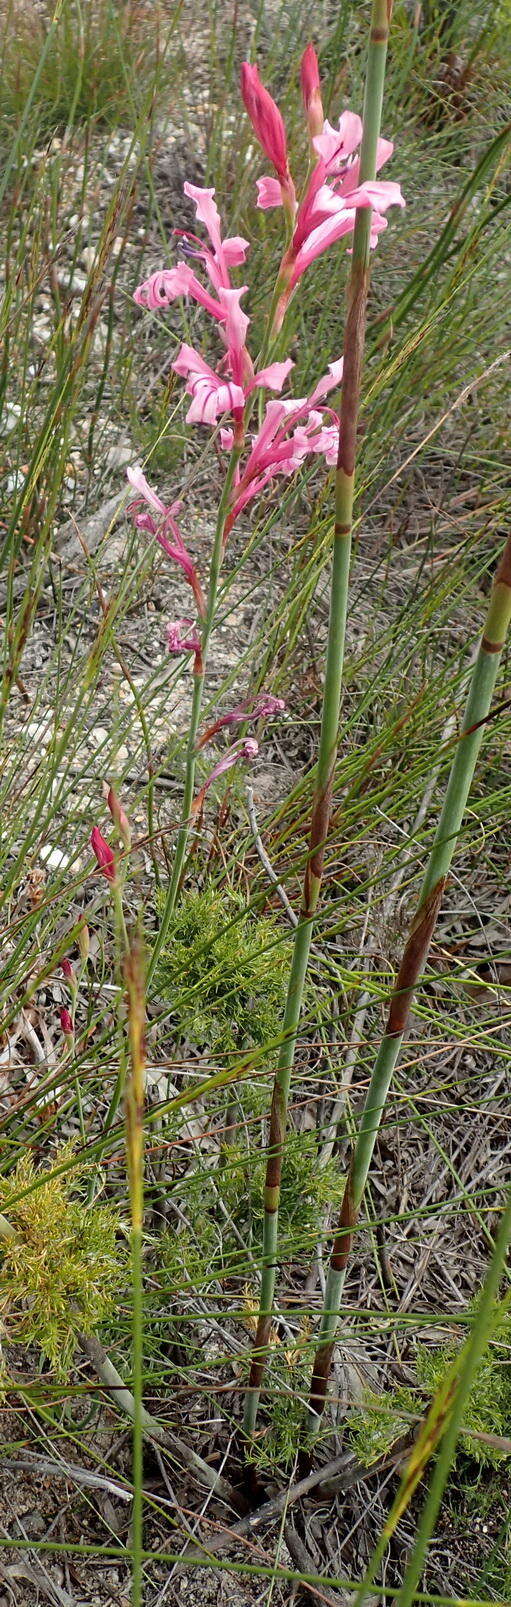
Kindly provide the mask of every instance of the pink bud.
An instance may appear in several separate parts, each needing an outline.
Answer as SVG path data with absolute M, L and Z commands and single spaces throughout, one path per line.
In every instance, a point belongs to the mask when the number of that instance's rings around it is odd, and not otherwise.
M 75 979 L 73 967 L 69 959 L 65 958 L 61 961 L 61 970 L 64 977 L 72 983 L 76 980 Z
M 67 1008 L 63 1007 L 60 1011 L 60 1023 L 63 1034 L 67 1037 L 74 1037 L 74 1032 L 72 1018 Z
M 125 847 L 129 851 L 131 848 L 131 831 L 127 817 L 123 808 L 119 800 L 112 787 L 110 786 L 107 792 L 106 801 L 112 818 L 116 826 L 120 837 Z
M 324 116 L 321 98 L 319 70 L 317 57 L 313 45 L 309 43 L 302 58 L 301 65 L 301 83 L 303 98 L 311 140 L 322 133 L 324 122 Z
M 92 831 L 90 840 L 99 868 L 109 881 L 114 881 L 116 872 L 114 855 L 112 849 L 103 837 L 98 827 L 96 825 Z
M 258 140 L 281 180 L 286 181 L 289 175 L 285 126 L 280 112 L 275 102 L 260 80 L 257 66 L 244 61 L 241 71 L 241 91 L 244 104 Z

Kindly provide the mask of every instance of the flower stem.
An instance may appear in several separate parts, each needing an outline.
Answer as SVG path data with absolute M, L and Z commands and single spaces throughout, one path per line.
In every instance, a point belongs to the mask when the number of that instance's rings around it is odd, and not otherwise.
M 230 493 L 242 449 L 241 444 L 232 449 L 219 507 L 210 566 L 205 618 L 202 625 L 201 644 L 201 671 L 194 676 L 194 686 L 186 752 L 186 766 L 180 827 L 178 833 L 172 874 L 168 888 L 161 920 L 148 967 L 148 980 L 151 979 L 167 935 L 178 895 L 185 862 L 190 831 L 192 803 L 194 798 L 197 749 L 197 736 L 202 710 L 208 650 L 215 620 L 219 581 L 225 542 L 224 541 Z
M 130 1061 L 125 1098 L 126 1143 L 131 1213 L 131 1246 L 133 1310 L 132 1361 L 134 1402 L 133 1423 L 133 1438 L 132 1581 L 132 1607 L 141 1607 L 143 1596 L 143 1368 L 143 1305 L 142 1250 L 144 1200 L 144 1171 L 145 1027 L 145 991 L 143 958 L 140 945 L 135 939 L 126 957 L 125 964 Z
M 425 966 L 451 862 L 456 847 L 490 707 L 500 661 L 511 620 L 511 535 L 504 549 L 493 584 L 482 640 L 474 667 L 465 712 L 443 804 L 415 914 L 391 996 L 386 1030 L 376 1059 L 362 1115 L 343 1200 L 338 1231 L 333 1246 L 311 1388 L 308 1428 L 311 1435 L 317 1434 L 324 1405 L 351 1242 L 392 1077 L 409 1019 L 415 989 Z
M 325 845 L 329 828 L 337 751 L 351 549 L 357 428 L 369 274 L 371 209 L 358 209 L 355 226 L 344 341 L 344 365 L 341 395 L 339 451 L 336 478 L 334 539 L 329 623 L 321 727 L 307 860 L 300 917 L 296 931 L 284 1023 L 284 1039 L 275 1076 L 271 1110 L 264 1201 L 261 1301 L 245 1405 L 244 1430 L 248 1439 L 253 1436 L 270 1333 L 277 1267 L 276 1257 L 281 1179 L 289 1095 L 314 919 L 321 888 Z M 360 164 L 360 182 L 375 178 L 377 145 L 380 128 L 387 41 L 392 0 L 373 0 Z

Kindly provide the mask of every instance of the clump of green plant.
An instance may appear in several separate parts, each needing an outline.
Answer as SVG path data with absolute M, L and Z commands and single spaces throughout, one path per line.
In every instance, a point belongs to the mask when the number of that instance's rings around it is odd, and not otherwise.
M 304 1329 L 294 1344 L 285 1344 L 273 1333 L 268 1360 L 267 1391 L 271 1408 L 271 1421 L 264 1427 L 260 1425 L 259 1431 L 250 1448 L 250 1460 L 262 1471 L 268 1470 L 274 1474 L 275 1466 L 288 1471 L 296 1462 L 296 1454 L 307 1396 L 310 1377 L 310 1356 L 307 1345 L 308 1331 Z M 255 1305 L 252 1331 L 255 1335 L 257 1310 Z
M 387 1453 L 404 1432 L 408 1431 L 416 1418 L 423 1415 L 429 1402 L 443 1382 L 456 1357 L 459 1347 L 454 1345 L 431 1348 L 422 1345 L 417 1348 L 414 1365 L 417 1388 L 397 1388 L 378 1395 L 372 1391 L 366 1394 L 362 1409 L 353 1419 L 350 1429 L 351 1443 L 360 1460 L 367 1464 Z M 459 1441 L 458 1457 L 468 1454 L 483 1466 L 499 1463 L 508 1455 L 506 1451 L 478 1437 L 485 1434 L 503 1438 L 511 1437 L 511 1312 L 503 1305 L 493 1338 L 477 1370 L 464 1417 L 464 1432 Z
M 220 892 L 213 886 L 203 890 L 187 892 L 173 912 L 155 975 L 155 990 L 171 1007 L 176 1035 L 200 1046 L 206 1045 L 212 1054 L 262 1048 L 279 1035 L 289 967 L 289 947 L 273 917 L 247 914 L 242 896 L 233 891 Z
M 112 0 L 92 0 L 84 7 L 77 7 L 74 0 L 65 0 L 59 12 L 51 6 L 35 8 L 25 0 L 9 0 L 0 23 L 1 86 L 0 104 L 4 117 L 16 123 L 21 120 L 38 69 L 39 73 L 35 106 L 38 127 L 41 132 L 65 127 L 72 121 L 97 119 L 110 127 L 133 122 L 137 109 L 137 91 L 155 76 L 157 28 L 148 28 L 141 7 L 114 4 Z
M 9 1197 L 20 1194 L 8 1211 L 14 1235 L 0 1242 L 0 1319 L 10 1342 L 39 1345 L 59 1377 L 67 1377 L 80 1331 L 91 1332 L 112 1312 L 123 1276 L 122 1259 L 116 1241 L 120 1221 L 112 1205 L 86 1206 L 72 1194 L 84 1170 L 79 1165 L 59 1175 L 35 1168 L 31 1155 L 24 1155 L 9 1182 Z

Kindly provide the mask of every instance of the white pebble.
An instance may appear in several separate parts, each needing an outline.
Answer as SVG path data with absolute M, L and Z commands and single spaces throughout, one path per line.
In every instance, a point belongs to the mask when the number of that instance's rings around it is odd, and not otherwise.
M 60 849 L 51 847 L 51 845 L 45 845 L 41 848 L 39 856 L 48 869 L 56 871 L 62 869 L 67 868 L 71 862 L 69 856 Z

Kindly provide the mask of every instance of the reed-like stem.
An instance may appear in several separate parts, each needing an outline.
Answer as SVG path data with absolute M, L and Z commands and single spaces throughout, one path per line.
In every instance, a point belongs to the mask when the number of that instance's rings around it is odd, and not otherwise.
M 444 801 L 416 910 L 391 997 L 386 1030 L 376 1059 L 362 1115 L 346 1186 L 337 1234 L 333 1246 L 311 1388 L 308 1429 L 313 1436 L 318 1430 L 324 1405 L 351 1242 L 392 1077 L 409 1020 L 415 989 L 425 967 L 451 862 L 456 847 L 490 707 L 500 660 L 511 620 L 511 535 L 504 549 L 493 584 L 482 640 L 473 671 L 468 698 Z
M 357 429 L 369 274 L 371 209 L 358 209 L 355 227 L 344 339 L 344 365 L 341 395 L 339 452 L 336 476 L 335 517 L 329 624 L 321 725 L 307 861 L 299 923 L 296 928 L 283 1031 L 283 1043 L 274 1080 L 265 1184 L 261 1298 L 244 1415 L 244 1432 L 249 1439 L 254 1432 L 271 1326 L 277 1267 L 278 1214 L 289 1095 L 314 919 L 321 888 L 324 852 L 329 827 L 337 751 L 351 549 Z M 364 106 L 359 182 L 375 179 L 377 146 L 380 130 L 388 30 L 392 5 L 390 0 L 373 0 Z

